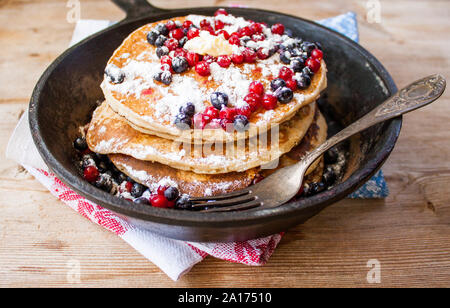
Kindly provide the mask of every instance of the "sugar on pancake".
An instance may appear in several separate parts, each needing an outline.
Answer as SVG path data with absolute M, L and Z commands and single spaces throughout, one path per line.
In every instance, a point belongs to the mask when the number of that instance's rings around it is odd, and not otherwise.
M 85 138 L 90 149 L 94 152 L 104 154 L 125 154 L 140 160 L 153 161 L 178 169 L 207 174 L 226 173 L 236 171 L 244 171 L 270 162 L 278 158 L 283 154 L 288 152 L 301 141 L 313 121 L 316 108 L 316 103 L 305 106 L 290 120 L 278 126 L 274 127 L 266 133 L 260 134 L 251 139 L 225 144 L 220 143 L 199 145 L 200 147 L 143 133 L 133 129 L 123 118 L 111 110 L 108 104 L 104 103 L 95 110 Z
M 318 146 L 326 139 L 327 127 L 323 117 L 317 109 L 314 120 L 301 142 L 293 149 L 288 153 L 283 155 L 280 159 L 277 165 L 273 165 L 271 169 L 264 169 L 259 167 L 250 169 L 242 172 L 234 172 L 222 174 L 199 174 L 189 171 L 180 170 L 155 162 L 139 160 L 130 156 L 119 154 L 110 154 L 109 157 L 113 164 L 122 172 L 126 174 L 134 180 L 148 187 L 153 191 L 157 188 L 166 185 L 178 187 L 180 193 L 187 194 L 194 197 L 199 196 L 212 196 L 230 192 L 242 189 L 252 184 L 260 175 L 264 177 L 268 176 L 280 168 L 290 165 L 299 161 L 311 150 Z M 318 159 L 307 171 L 305 179 L 305 183 L 320 182 L 323 170 L 323 159 Z
M 292 71 L 292 79 L 298 85 L 300 80 L 310 78 L 298 67 L 294 69 L 293 62 L 307 61 L 298 55 L 291 55 L 291 68 L 285 69 L 289 66 L 281 61 L 286 55 L 285 51 L 273 54 L 273 49 L 278 48 L 305 54 L 310 53 L 309 46 L 297 39 L 273 33 L 270 28 L 260 24 L 261 31 L 258 35 L 265 39 L 241 41 L 242 46 L 232 45 L 221 35 L 211 35 L 206 31 L 200 31 L 199 35 L 187 41 L 184 46 L 198 52 L 218 54 L 225 52 L 225 56 L 241 55 L 250 50 L 262 50 L 271 54 L 267 59 L 258 59 L 252 63 L 231 64 L 227 67 L 222 67 L 219 60 L 208 63 L 210 74 L 205 76 L 200 75 L 194 67 L 189 67 L 180 73 L 172 73 L 165 71 L 164 75 L 170 75 L 171 83 L 166 85 L 153 77 L 160 75 L 164 57 L 170 57 L 172 68 L 178 68 L 173 62 L 179 58 L 172 51 L 160 59 L 156 53 L 157 47 L 149 43 L 148 35 L 167 21 L 160 21 L 142 26 L 127 37 L 108 61 L 105 77 L 101 85 L 107 102 L 113 110 L 125 118 L 135 129 L 165 138 L 189 140 L 199 139 L 208 142 L 219 140 L 231 141 L 237 139 L 248 138 L 272 124 L 282 123 L 293 117 L 300 108 L 316 100 L 320 93 L 326 86 L 326 66 L 323 59 L 310 79 L 311 85 L 294 91 L 291 100 L 283 103 L 277 103 L 275 108 L 269 110 L 262 108 L 255 110 L 249 115 L 245 113 L 250 126 L 260 128 L 241 131 L 235 130 L 231 132 L 223 130 L 205 128 L 200 116 L 212 105 L 211 96 L 213 92 L 225 93 L 228 98 L 228 107 L 238 110 L 248 107 L 253 108 L 252 101 L 247 99 L 250 82 L 257 81 L 263 85 L 266 94 L 278 95 L 271 87 L 271 81 L 279 76 L 283 69 Z M 222 30 L 235 31 L 253 25 L 241 17 L 221 15 L 214 17 L 190 15 L 171 19 L 176 22 L 181 23 L 187 20 L 198 26 L 203 19 L 211 23 L 219 20 L 225 24 Z M 202 129 L 202 134 L 194 133 L 194 129 L 180 130 L 176 123 L 181 108 L 190 101 L 195 107 L 195 115 L 191 119 L 191 129 L 199 125 Z M 202 37 L 206 38 L 196 46 L 208 46 L 201 50 L 190 47 L 190 43 Z M 217 51 L 216 45 L 226 46 Z M 179 52 L 185 56 L 188 49 Z M 211 121 L 217 126 L 218 121 Z

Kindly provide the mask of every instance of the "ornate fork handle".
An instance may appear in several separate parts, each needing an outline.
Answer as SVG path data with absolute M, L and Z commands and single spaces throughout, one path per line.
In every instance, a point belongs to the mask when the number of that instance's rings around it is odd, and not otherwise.
M 446 86 L 446 82 L 443 76 L 435 74 L 416 81 L 402 89 L 390 98 L 358 120 L 336 134 L 306 156 L 302 163 L 308 166 L 327 150 L 335 145 L 351 136 L 364 130 L 376 124 L 427 105 L 441 96 L 444 91 Z

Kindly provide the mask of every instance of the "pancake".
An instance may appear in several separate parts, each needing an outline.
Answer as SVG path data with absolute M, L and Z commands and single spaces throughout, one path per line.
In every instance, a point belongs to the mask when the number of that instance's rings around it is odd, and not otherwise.
M 109 158 L 119 170 L 136 181 L 150 188 L 154 192 L 161 183 L 171 183 L 171 186 L 177 186 L 180 192 L 194 196 L 216 195 L 242 189 L 250 185 L 257 174 L 260 168 L 254 168 L 241 172 L 234 172 L 222 174 L 199 174 L 169 167 L 159 163 L 139 160 L 127 155 L 119 154 L 110 154 Z
M 314 149 L 318 146 L 326 141 L 327 137 L 327 131 L 328 127 L 325 119 L 317 107 L 316 110 L 313 123 L 310 126 L 308 130 L 301 141 L 287 153 L 280 157 L 278 168 L 280 168 L 292 165 L 300 161 L 306 154 Z M 321 164 L 323 169 L 323 161 L 322 157 L 311 164 L 304 175 L 308 175 L 318 168 Z M 269 169 L 267 170 L 262 170 L 262 176 L 268 176 L 274 172 L 274 169 Z M 316 178 L 318 173 L 316 171 Z
M 262 108 L 249 116 L 250 130 L 243 132 L 227 132 L 223 130 L 207 129 L 195 134 L 193 129 L 179 130 L 174 124 L 174 119 L 179 112 L 179 108 L 188 102 L 192 102 L 196 107 L 196 112 L 202 112 L 206 107 L 211 106 L 209 99 L 212 92 L 219 91 L 228 94 L 231 106 L 242 106 L 242 99 L 248 92 L 248 87 L 251 81 L 258 81 L 262 82 L 266 90 L 270 89 L 270 80 L 276 78 L 280 68 L 285 66 L 276 54 L 265 60 L 259 60 L 254 63 L 232 64 L 227 68 L 222 68 L 215 62 L 210 64 L 211 76 L 202 77 L 191 68 L 180 74 L 173 74 L 173 80 L 169 86 L 153 80 L 153 75 L 161 69 L 160 59 L 156 55 L 156 47 L 147 42 L 146 36 L 156 25 L 166 21 L 161 21 L 142 26 L 129 35 L 108 61 L 107 67 L 113 67 L 122 73 L 124 78 L 122 82 L 115 84 L 106 75 L 101 85 L 106 100 L 113 110 L 125 118 L 135 129 L 148 134 L 152 134 L 165 138 L 194 142 L 195 138 L 203 142 L 223 141 L 228 142 L 240 139 L 250 138 L 268 129 L 269 124 L 280 124 L 292 118 L 300 108 L 315 101 L 327 84 L 326 75 L 326 64 L 322 59 L 320 69 L 313 75 L 311 84 L 307 89 L 295 91 L 293 99 L 288 104 L 279 104 L 274 110 L 266 110 Z M 231 23 L 228 27 L 241 26 L 245 25 L 244 19 L 226 16 Z M 191 16 L 173 18 L 172 20 L 182 22 L 188 18 L 196 23 L 201 17 Z M 272 36 L 269 28 L 264 27 L 264 33 L 267 37 Z
M 266 134 L 259 135 L 255 138 L 238 143 L 218 144 L 210 144 L 197 146 L 142 133 L 133 129 L 124 119 L 109 108 L 108 104 L 104 103 L 95 110 L 86 135 L 86 140 L 90 149 L 94 152 L 102 154 L 123 154 L 131 156 L 139 160 L 152 161 L 161 163 L 177 169 L 203 174 L 212 174 L 244 171 L 270 162 L 278 158 L 283 154 L 289 152 L 303 137 L 313 121 L 316 108 L 316 103 L 303 107 L 291 120 L 273 128 Z
M 301 142 L 295 149 L 281 157 L 279 166 L 274 169 L 266 169 L 254 168 L 241 172 L 234 172 L 214 175 L 208 174 L 197 174 L 189 171 L 179 170 L 156 162 L 144 161 L 122 154 L 110 154 L 109 157 L 111 161 L 119 170 L 127 175 L 137 182 L 149 187 L 151 191 L 155 191 L 159 185 L 168 183 L 172 186 L 177 186 L 181 193 L 188 194 L 193 197 L 202 196 L 213 196 L 242 189 L 252 184 L 253 180 L 259 174 L 266 177 L 281 168 L 299 161 L 307 152 L 321 144 L 326 138 L 327 127 L 325 121 L 318 110 L 315 115 L 316 120 L 310 127 Z M 319 159 L 307 170 L 307 174 L 305 178 L 305 183 L 317 182 L 321 181 L 324 164 L 323 159 Z

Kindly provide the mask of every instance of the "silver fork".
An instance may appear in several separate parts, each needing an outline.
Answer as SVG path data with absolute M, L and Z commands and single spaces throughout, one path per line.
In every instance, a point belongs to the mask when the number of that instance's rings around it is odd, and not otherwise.
M 302 183 L 305 172 L 311 164 L 330 148 L 353 135 L 381 122 L 422 107 L 438 99 L 442 94 L 446 86 L 446 82 L 443 76 L 435 74 L 416 81 L 401 90 L 361 118 L 327 140 L 317 148 L 310 152 L 299 162 L 293 165 L 281 169 L 254 185 L 242 190 L 212 197 L 204 197 L 190 198 L 193 208 L 199 208 L 206 212 L 232 211 L 249 209 L 257 207 L 262 208 L 273 208 L 279 206 L 288 201 L 297 194 Z

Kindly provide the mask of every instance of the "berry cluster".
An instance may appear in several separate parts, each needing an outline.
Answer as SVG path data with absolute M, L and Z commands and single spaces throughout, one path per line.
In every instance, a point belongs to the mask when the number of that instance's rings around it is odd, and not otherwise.
M 160 186 L 155 194 L 151 193 L 149 188 L 141 184 L 136 182 L 116 168 L 114 164 L 109 160 L 108 156 L 92 152 L 88 147 L 84 137 L 77 137 L 73 144 L 79 155 L 79 161 L 78 166 L 84 179 L 95 186 L 109 193 L 117 195 L 120 197 L 138 204 L 151 205 L 157 207 L 186 209 L 190 207 L 189 198 L 185 195 L 181 195 L 176 187 Z

